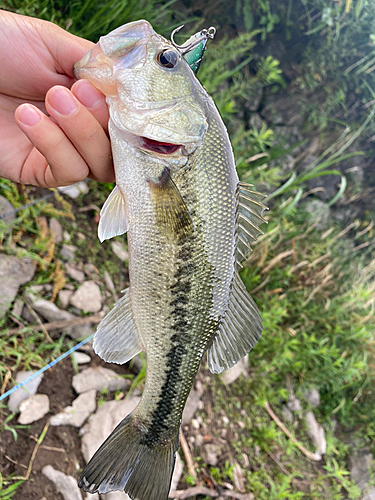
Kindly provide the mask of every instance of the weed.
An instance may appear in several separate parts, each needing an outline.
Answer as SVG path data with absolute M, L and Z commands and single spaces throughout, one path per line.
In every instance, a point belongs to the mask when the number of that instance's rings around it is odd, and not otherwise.
M 16 492 L 18 488 L 25 481 L 18 481 L 14 482 L 9 486 L 7 486 L 8 483 L 12 481 L 12 480 L 11 476 L 7 478 L 3 478 L 2 474 L 0 472 L 0 499 L 3 500 L 10 500 Z

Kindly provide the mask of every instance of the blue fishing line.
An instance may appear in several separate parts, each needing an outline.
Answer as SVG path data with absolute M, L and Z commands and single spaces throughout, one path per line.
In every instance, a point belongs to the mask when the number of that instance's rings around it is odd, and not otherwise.
M 88 342 L 93 338 L 94 334 L 93 334 L 88 337 L 66 352 L 54 360 L 38 371 L 33 374 L 24 381 L 11 389 L 1 396 L 0 397 L 0 402 L 7 397 L 15 391 L 21 388 L 40 374 L 51 368 L 66 357 L 73 353 L 75 351 Z

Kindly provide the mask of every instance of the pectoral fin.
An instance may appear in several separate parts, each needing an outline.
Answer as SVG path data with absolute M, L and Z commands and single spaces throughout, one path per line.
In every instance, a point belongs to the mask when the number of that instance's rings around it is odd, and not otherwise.
M 117 185 L 107 199 L 100 212 L 100 220 L 98 228 L 98 236 L 101 242 L 112 237 L 123 234 L 128 230 L 128 223 L 125 199 Z
M 192 218 L 180 193 L 170 174 L 169 169 L 165 167 L 160 177 L 156 182 L 151 180 L 148 181 L 150 188 L 155 215 L 161 232 L 165 235 L 171 237 L 176 236 L 183 233 L 188 234 L 192 233 L 194 230 Z
M 257 306 L 246 290 L 238 274 L 235 272 L 232 288 L 232 293 L 226 314 L 220 327 L 213 340 L 212 344 L 208 350 L 208 360 L 209 368 L 212 373 L 219 373 L 232 367 L 252 349 L 260 338 L 262 330 L 261 318 Z
M 129 293 L 129 289 L 127 289 L 124 296 L 116 302 L 114 307 L 104 318 L 99 325 L 94 337 L 93 346 L 95 351 L 104 361 L 121 364 L 126 363 L 142 350 L 138 335 L 132 317 L 130 306 Z

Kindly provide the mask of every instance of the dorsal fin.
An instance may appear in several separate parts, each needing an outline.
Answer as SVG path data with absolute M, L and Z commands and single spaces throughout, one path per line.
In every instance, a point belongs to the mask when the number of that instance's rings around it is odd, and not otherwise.
M 242 267 L 242 262 L 247 259 L 252 250 L 251 245 L 254 241 L 257 241 L 257 236 L 264 233 L 259 229 L 258 224 L 267 223 L 261 214 L 269 208 L 261 202 L 266 196 L 251 189 L 252 185 L 240 182 L 238 184 L 238 199 L 237 203 L 238 211 L 237 248 L 235 258 L 237 269 Z
M 261 336 L 262 329 L 261 318 L 257 306 L 246 290 L 237 272 L 236 272 L 233 279 L 231 295 L 227 311 L 208 351 L 208 360 L 209 368 L 212 373 L 220 373 L 225 370 L 230 368 L 243 358 L 255 345 Z

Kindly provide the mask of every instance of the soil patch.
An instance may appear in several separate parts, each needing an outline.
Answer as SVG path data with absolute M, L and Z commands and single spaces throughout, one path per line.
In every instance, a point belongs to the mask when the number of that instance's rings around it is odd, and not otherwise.
M 38 389 L 38 393 L 48 395 L 50 402 L 50 412 L 42 419 L 28 426 L 17 427 L 17 416 L 7 423 L 11 427 L 15 427 L 17 434 L 16 442 L 11 431 L 5 431 L 1 433 L 0 454 L 0 469 L 4 477 L 11 475 L 24 477 L 27 471 L 37 441 L 50 417 L 60 412 L 67 406 L 71 405 L 77 395 L 72 387 L 72 379 L 76 372 L 70 358 L 64 360 L 45 373 L 44 377 Z M 32 464 L 30 478 L 21 485 L 13 496 L 13 500 L 63 500 L 62 496 L 56 489 L 53 483 L 43 475 L 42 470 L 46 465 L 51 465 L 58 470 L 77 479 L 85 463 L 81 450 L 81 440 L 79 434 L 79 429 L 69 426 L 49 426 L 42 443 L 37 452 Z M 113 370 L 120 374 L 130 374 L 126 366 L 105 363 L 90 350 L 91 364 L 79 367 L 79 371 L 91 366 L 96 366 L 100 365 Z M 113 399 L 113 393 L 108 393 L 105 399 Z M 4 411 L 2 417 L 6 418 L 9 413 Z

